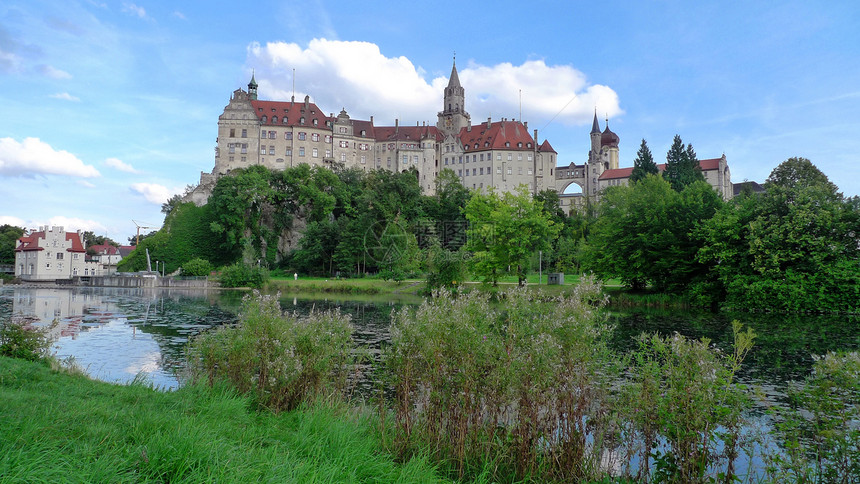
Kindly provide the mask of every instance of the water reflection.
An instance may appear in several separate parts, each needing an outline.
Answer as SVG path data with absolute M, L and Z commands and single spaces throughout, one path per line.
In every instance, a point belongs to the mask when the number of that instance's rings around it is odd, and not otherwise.
M 0 319 L 12 319 L 45 329 L 53 341 L 52 352 L 60 359 L 71 358 L 91 376 L 107 381 L 124 383 L 132 380 L 140 373 L 157 387 L 171 389 L 179 385 L 174 371 L 181 367 L 184 356 L 184 346 L 190 336 L 213 326 L 236 321 L 235 315 L 241 296 L 211 292 L 169 289 L 119 288 L 54 288 L 0 287 Z

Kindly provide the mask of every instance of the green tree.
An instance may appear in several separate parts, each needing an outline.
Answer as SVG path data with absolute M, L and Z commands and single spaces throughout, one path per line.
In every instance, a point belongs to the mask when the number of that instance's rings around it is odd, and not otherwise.
M 643 179 L 649 175 L 656 175 L 660 172 L 654 160 L 651 152 L 644 138 L 642 139 L 640 147 L 634 160 L 634 166 L 630 178 L 630 182 L 635 182 Z
M 465 215 L 470 224 L 466 249 L 473 254 L 470 263 L 473 272 L 483 278 L 485 282 L 497 283 L 499 276 L 513 272 L 518 278 L 520 284 L 524 284 L 529 259 L 537 250 L 544 250 L 550 247 L 550 243 L 558 234 L 560 228 L 545 211 L 543 205 L 532 198 L 526 187 L 520 185 L 514 193 L 505 193 L 500 196 L 492 189 L 487 193 L 474 193 L 465 208 Z
M 707 265 L 694 259 L 702 241 L 692 232 L 698 224 L 712 216 L 721 203 L 719 195 L 705 182 L 691 184 L 680 193 L 673 191 L 668 182 L 657 176 L 652 175 L 632 185 L 613 187 L 607 190 L 598 206 L 598 216 L 592 225 L 584 249 L 584 267 L 605 278 L 617 278 L 630 287 L 640 289 L 650 285 L 661 291 L 678 292 L 708 273 Z
M 675 191 L 679 192 L 686 186 L 698 181 L 704 181 L 704 176 L 700 170 L 697 156 L 690 143 L 685 148 L 679 135 L 675 135 L 672 145 L 667 154 L 667 162 L 663 177 L 668 180 L 671 186 Z
M 15 249 L 17 245 L 17 240 L 22 237 L 25 231 L 23 228 L 7 224 L 0 226 L 0 264 L 15 264 Z
M 724 206 L 710 221 L 702 226 L 702 237 L 706 242 L 697 256 L 700 260 L 712 263 L 716 278 L 722 286 L 728 306 L 749 309 L 795 311 L 855 311 L 860 309 L 860 275 L 857 262 L 860 251 L 860 212 L 854 200 L 844 198 L 827 178 L 806 159 L 791 158 L 776 168 L 768 179 L 765 192 L 761 194 L 743 194 Z
M 198 257 L 185 262 L 182 266 L 182 276 L 207 276 L 212 272 L 213 268 L 212 264 L 207 260 Z

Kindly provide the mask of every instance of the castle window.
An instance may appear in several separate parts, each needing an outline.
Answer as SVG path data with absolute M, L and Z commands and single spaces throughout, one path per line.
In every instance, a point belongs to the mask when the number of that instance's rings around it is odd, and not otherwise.
M 496 169 L 496 173 L 499 174 L 501 174 L 501 167 L 497 167 Z
M 518 142 L 517 145 L 517 147 L 522 148 L 523 145 L 522 142 Z
M 228 150 L 230 154 L 234 154 L 235 152 L 235 146 L 233 143 L 229 143 L 228 146 Z
M 324 143 L 330 143 L 332 140 L 332 136 L 330 135 L 325 135 L 324 141 L 326 142 Z
M 243 138 L 247 138 L 247 129 L 242 129 L 241 136 Z
M 282 121 L 284 125 L 288 124 L 288 117 L 286 116 L 285 115 Z
M 311 137 L 312 141 L 318 142 L 320 139 L 320 135 L 317 133 L 312 133 Z
M 262 122 L 265 123 L 267 122 L 267 116 L 263 115 L 262 118 Z
M 288 156 L 292 156 L 292 150 L 291 148 L 287 148 L 285 152 L 285 155 Z
M 275 153 L 275 149 L 274 145 L 270 145 L 272 146 L 269 146 L 269 155 L 274 155 Z
M 273 124 L 277 123 L 278 119 L 277 116 L 272 116 L 272 122 Z
M 533 157 L 532 154 L 528 154 L 527 157 L 528 161 L 532 161 Z
M 484 168 L 480 168 L 479 170 L 479 174 L 482 175 L 484 174 Z
M 332 151 L 330 149 L 326 149 L 325 153 L 325 157 L 328 158 L 330 158 L 332 155 Z
M 511 161 L 512 159 L 512 155 L 513 154 L 509 153 L 507 155 L 507 161 Z
M 523 159 L 522 154 L 518 154 L 518 161 L 522 161 Z
M 345 162 L 346 160 L 346 153 L 341 153 L 341 162 Z
M 500 153 L 498 153 L 496 159 L 500 161 L 502 160 L 502 154 Z
M 312 123 L 313 123 L 314 126 L 317 126 L 318 124 L 318 119 L 314 118 Z
M 530 176 L 531 174 L 532 176 L 533 172 L 532 168 L 528 168 L 527 172 Z
M 301 117 L 299 121 L 299 124 L 305 124 L 305 118 L 303 117 Z
M 285 132 L 285 140 L 292 140 L 292 132 Z
M 229 137 L 235 137 L 235 129 L 233 129 L 231 128 L 229 133 Z
M 265 139 L 267 136 L 267 132 L 264 130 L 261 131 L 261 136 L 259 136 L 263 139 Z
M 241 146 L 241 153 L 243 154 L 247 154 L 248 146 L 248 144 L 247 143 L 243 143 Z M 243 159 L 242 161 L 244 161 L 244 156 Z
M 306 133 L 302 132 L 299 132 L 298 135 L 298 140 L 304 141 L 305 139 L 306 141 Z
M 304 147 L 300 147 L 299 150 L 299 155 L 300 157 L 304 157 L 305 155 L 305 149 Z
M 260 149 L 260 153 L 264 155 L 266 154 L 266 147 L 265 145 L 261 145 Z
M 510 175 L 512 174 L 512 168 L 508 167 L 510 168 L 507 168 L 507 174 Z
M 361 155 L 360 161 L 362 165 L 366 163 L 366 155 Z
M 278 163 L 283 163 L 284 161 L 284 159 L 283 158 L 279 158 L 275 161 Z

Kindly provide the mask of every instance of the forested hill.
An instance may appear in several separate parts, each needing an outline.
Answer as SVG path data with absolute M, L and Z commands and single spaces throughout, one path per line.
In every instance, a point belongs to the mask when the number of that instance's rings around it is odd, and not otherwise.
M 437 183 L 439 196 L 422 196 L 416 173 L 412 170 L 398 173 L 382 170 L 365 171 L 358 169 L 335 170 L 300 165 L 280 171 L 272 171 L 258 166 L 236 171 L 218 180 L 206 205 L 198 207 L 191 203 L 176 203 L 165 219 L 164 227 L 156 234 L 141 241 L 141 246 L 121 263 L 120 270 L 129 271 L 143 270 L 146 266 L 145 248 L 149 249 L 152 260 L 165 261 L 167 272 L 175 271 L 188 261 L 197 258 L 205 259 L 217 267 L 240 261 L 272 267 L 283 266 L 306 273 L 324 273 L 390 270 L 409 271 L 416 257 L 400 257 L 398 261 L 386 261 L 386 268 L 365 256 L 365 238 L 385 236 L 385 229 L 391 222 L 404 229 L 403 251 L 417 250 L 416 228 L 423 225 L 435 225 L 436 221 L 464 220 L 461 211 L 470 193 L 455 179 L 443 174 Z

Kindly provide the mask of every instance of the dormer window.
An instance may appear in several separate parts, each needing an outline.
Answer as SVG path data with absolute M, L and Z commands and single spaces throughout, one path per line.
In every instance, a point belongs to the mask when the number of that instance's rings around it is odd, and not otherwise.
M 267 122 L 267 118 L 264 114 L 262 117 L 262 122 L 265 123 Z
M 312 122 L 313 125 L 316 126 L 318 125 L 318 119 L 314 118 Z
M 505 142 L 505 147 L 510 147 L 510 142 Z
M 288 124 L 288 118 L 286 115 L 283 119 L 283 124 Z
M 300 124 L 305 124 L 305 118 L 303 117 L 301 117 L 299 121 Z
M 273 124 L 277 123 L 278 119 L 277 116 L 272 116 L 272 122 Z
M 518 142 L 517 147 L 522 148 L 523 145 L 522 142 Z

